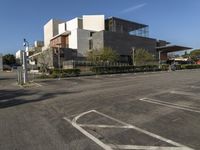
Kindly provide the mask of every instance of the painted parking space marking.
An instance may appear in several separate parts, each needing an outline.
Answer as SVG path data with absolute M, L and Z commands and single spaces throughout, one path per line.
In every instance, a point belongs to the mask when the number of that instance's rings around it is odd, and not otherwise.
M 42 87 L 42 85 L 38 83 L 35 82 L 33 83 L 39 87 Z
M 188 96 L 196 96 L 198 95 L 190 92 L 178 91 L 171 91 L 168 93 L 175 94 L 176 94 Z
M 187 106 L 173 103 L 167 102 L 166 102 L 159 100 L 148 98 L 143 98 L 138 100 L 143 101 L 145 101 L 146 102 L 155 104 L 164 106 L 173 108 L 187 111 L 198 113 L 200 113 L 200 109 L 199 108 Z
M 83 134 L 101 147 L 105 150 L 123 149 L 126 150 L 142 149 L 149 150 L 193 150 L 193 149 L 181 144 L 155 134 L 145 130 L 132 125 L 119 120 L 107 115 L 102 113 L 95 110 L 91 110 L 80 114 L 76 116 L 71 119 L 69 119 L 66 117 L 62 118 L 71 124 L 72 126 L 78 130 Z M 169 144 L 173 146 L 154 146 L 148 145 L 150 146 L 138 145 L 121 145 L 110 143 L 106 143 L 102 141 L 84 129 L 84 127 L 93 128 L 93 127 L 98 128 L 118 128 L 118 129 L 122 128 L 135 130 L 137 131 L 153 138 Z M 77 123 L 79 119 L 90 113 L 95 113 L 99 115 L 109 119 L 118 123 L 120 123 L 120 125 L 112 125 L 94 124 L 81 124 Z
M 200 86 L 191 86 L 191 88 L 196 89 L 200 89 Z
M 129 150 L 139 150 L 137 149 L 142 150 L 188 150 L 188 148 L 180 147 L 159 147 L 159 148 L 156 146 L 144 146 L 130 145 L 114 145 L 110 144 L 109 146 L 114 149 L 118 149 Z

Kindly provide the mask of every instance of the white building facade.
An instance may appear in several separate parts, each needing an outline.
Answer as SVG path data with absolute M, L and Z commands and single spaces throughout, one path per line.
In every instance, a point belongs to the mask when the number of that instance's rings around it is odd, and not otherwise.
M 16 56 L 15 56 L 17 60 L 21 61 L 19 63 L 23 62 L 22 61 L 23 54 L 23 50 L 19 50 L 16 52 Z
M 80 18 L 75 18 L 66 22 L 51 20 L 44 26 L 44 48 L 53 47 L 58 47 L 58 45 L 62 45 L 60 47 L 66 48 L 73 49 L 77 50 L 77 53 L 78 57 L 83 57 L 86 55 L 87 51 L 91 49 L 90 41 L 92 34 L 92 33 L 101 31 L 105 30 L 105 16 L 103 15 L 85 15 Z M 51 44 L 51 41 L 53 41 L 53 44 Z M 63 37 L 59 39 L 58 40 L 59 37 Z
M 58 35 L 59 32 L 58 27 L 59 29 L 59 24 L 63 23 L 64 21 L 52 19 L 44 26 L 44 49 L 48 48 L 50 46 L 50 42 L 53 37 L 57 35 Z

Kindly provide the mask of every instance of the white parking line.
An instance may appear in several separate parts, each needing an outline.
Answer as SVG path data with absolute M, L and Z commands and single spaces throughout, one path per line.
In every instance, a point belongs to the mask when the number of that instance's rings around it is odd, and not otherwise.
M 108 125 L 103 125 L 89 124 L 79 124 L 80 127 L 91 127 L 104 128 L 120 128 L 118 129 L 122 128 L 123 130 L 123 128 L 126 129 L 130 129 L 133 127 L 127 126 L 122 126 Z
M 132 125 L 126 123 L 114 118 L 107 115 L 99 112 L 97 111 L 95 112 L 110 119 L 118 122 L 126 126 L 128 126 L 128 127 L 138 131 L 145 134 L 160 140 L 179 147 L 184 147 L 184 145 L 182 145 L 173 141 L 160 136 L 155 134 L 142 129 Z
M 190 96 L 196 96 L 198 95 L 190 92 L 176 91 L 170 91 L 171 94 L 176 94 Z
M 150 103 L 157 104 L 158 105 L 162 105 L 168 107 L 179 109 L 188 111 L 198 113 L 200 113 L 200 112 L 199 108 L 191 107 L 183 105 L 176 104 L 162 101 L 154 99 L 147 98 L 143 98 L 138 100 L 143 101 Z
M 139 150 L 137 149 L 144 150 L 188 150 L 188 148 L 182 147 L 166 147 L 152 146 L 144 146 L 130 145 L 115 145 L 109 144 L 110 147 L 114 149 L 118 149 L 131 150 Z
M 42 85 L 38 83 L 34 82 L 34 85 L 35 83 L 38 87 L 42 87 Z
M 200 89 L 200 86 L 191 86 L 191 88 L 196 89 Z
M 102 113 L 95 110 L 91 110 L 80 114 L 72 119 L 72 121 L 65 117 L 63 119 L 69 122 L 69 123 L 83 134 L 93 141 L 101 147 L 106 150 L 121 149 L 137 149 L 156 150 L 194 150 L 190 148 L 178 143 L 160 136 L 142 129 L 124 122 L 107 115 Z M 120 145 L 106 144 L 85 130 L 83 127 L 87 127 L 104 128 L 126 128 L 133 129 L 152 137 L 175 146 L 171 147 L 163 147 L 157 146 L 159 147 L 153 146 L 146 146 L 128 145 Z M 78 119 L 79 119 L 85 115 L 89 114 L 90 113 L 95 113 L 107 118 L 111 120 L 121 124 L 121 125 L 116 126 L 114 125 L 105 125 L 83 124 L 79 124 L 77 123 Z
M 97 138 L 93 136 L 93 135 L 89 133 L 77 124 L 72 121 L 71 121 L 66 118 L 64 118 L 65 120 L 72 124 L 72 126 L 73 126 L 77 129 L 83 134 L 93 141 L 105 150 L 111 150 L 113 149 L 109 146 L 105 144 Z

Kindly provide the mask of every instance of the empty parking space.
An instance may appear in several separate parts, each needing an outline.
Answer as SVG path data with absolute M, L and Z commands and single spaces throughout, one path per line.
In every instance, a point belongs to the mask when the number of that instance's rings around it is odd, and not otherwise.
M 91 110 L 91 111 L 84 112 L 76 116 L 70 117 L 64 117 L 65 120 L 69 122 L 72 126 L 78 130 L 83 134 L 101 147 L 105 149 L 105 150 L 118 149 L 144 149 L 148 150 L 157 149 L 161 149 L 168 150 L 166 149 L 177 150 L 192 150 L 192 149 L 183 145 L 155 134 L 127 123 L 124 122 L 95 110 Z M 79 120 L 82 119 L 81 121 Z
M 187 150 L 192 149 L 196 150 L 200 149 L 200 102 L 199 98 L 200 82 L 199 75 L 200 71 L 182 71 L 180 72 L 172 72 L 148 74 L 140 74 L 138 75 L 132 74 L 83 77 L 55 80 L 39 80 L 35 81 L 43 86 L 24 89 L 16 86 L 11 88 L 3 85 L 9 84 L 4 81 L 0 85 L 2 93 L 0 99 L 0 109 L 1 113 L 0 118 L 0 135 L 0 149 L 9 150 L 5 145 L 9 145 L 9 149 L 26 149 L 30 144 L 25 135 L 29 136 L 33 141 L 30 140 L 32 145 L 30 149 L 34 149 L 34 142 L 37 141 L 37 149 L 45 150 L 56 149 L 63 150 L 67 149 L 86 150 L 102 149 L 111 150 L 119 149 L 122 150 L 126 149 L 149 150 Z M 43 144 L 50 142 L 46 139 L 51 139 L 51 145 Z M 13 77 L 8 83 L 15 82 Z M 44 134 L 40 130 L 46 132 Z M 7 138 L 3 138 L 6 134 Z M 59 143 L 63 143 L 61 147 Z M 27 118 L 29 123 L 27 125 Z M 12 127 L 14 123 L 15 128 Z
M 139 99 L 139 101 L 145 105 L 150 105 L 149 108 L 155 107 L 154 108 L 154 109 L 161 113 L 161 117 L 154 118 L 150 123 L 143 124 L 143 127 L 157 132 L 168 137 L 172 136 L 172 139 L 177 139 L 179 142 L 180 138 L 182 142 L 187 144 L 188 146 L 191 142 L 196 149 L 199 145 L 200 147 L 199 140 L 200 142 L 199 133 L 200 128 L 198 124 L 200 123 L 200 103 L 199 92 L 200 88 L 196 85 L 189 85 L 185 84 L 187 85 L 180 87 L 182 88 L 171 89 L 157 93 L 150 94 L 149 96 L 145 97 Z M 158 110 L 161 109 L 166 110 L 163 114 L 163 111 Z

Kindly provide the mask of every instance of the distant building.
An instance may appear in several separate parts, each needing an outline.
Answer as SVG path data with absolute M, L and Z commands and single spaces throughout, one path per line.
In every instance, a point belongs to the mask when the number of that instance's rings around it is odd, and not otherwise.
M 18 50 L 16 53 L 15 58 L 16 56 L 16 60 L 18 64 L 22 64 L 23 52 L 23 50 Z
M 44 46 L 44 42 L 42 41 L 35 41 L 34 43 L 34 47 L 39 48 L 45 47 Z
M 193 62 L 190 58 L 176 57 L 177 58 L 172 58 L 168 59 L 168 64 L 174 64 L 172 63 L 179 64 L 193 64 Z

